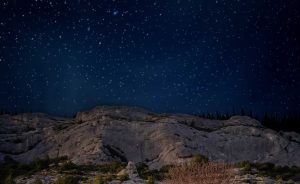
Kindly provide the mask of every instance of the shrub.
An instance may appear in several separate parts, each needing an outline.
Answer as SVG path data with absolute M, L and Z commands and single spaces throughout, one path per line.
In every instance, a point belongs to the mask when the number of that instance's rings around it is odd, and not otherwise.
M 14 180 L 13 179 L 12 175 L 9 175 L 5 178 L 4 183 L 5 184 L 15 184 Z
M 148 176 L 149 172 L 149 168 L 147 164 L 143 163 L 139 163 L 137 164 L 136 165 L 136 166 L 138 174 L 141 178 L 146 179 Z
M 66 160 L 68 158 L 66 157 L 62 157 L 54 159 L 51 159 L 47 156 L 43 158 L 29 164 L 23 164 L 19 163 L 8 156 L 5 156 L 4 159 L 4 163 L 0 164 L 0 183 L 4 183 L 6 178 L 10 178 L 16 177 L 21 175 L 28 176 L 29 176 L 41 170 L 49 168 L 49 165 L 52 163 L 57 163 L 62 160 Z
M 163 183 L 169 184 L 173 184 L 194 183 L 199 183 L 200 180 L 202 184 L 223 183 L 232 183 L 232 179 L 234 178 L 235 174 L 233 170 L 231 165 L 226 164 L 222 163 L 217 163 L 209 162 L 211 163 L 203 164 L 190 164 L 192 165 L 185 164 L 183 165 L 170 168 L 169 174 L 169 178 Z
M 154 177 L 152 176 L 148 176 L 147 180 L 147 184 L 154 184 Z
M 161 167 L 159 172 L 162 173 L 168 173 L 170 169 L 171 168 L 175 166 L 172 165 L 165 165 Z
M 110 162 L 112 163 L 107 163 L 102 165 L 98 165 L 96 168 L 97 171 L 103 173 L 117 173 L 124 169 L 126 166 L 126 164 L 119 162 Z
M 115 178 L 109 175 L 105 176 L 99 176 L 101 175 L 97 176 L 96 177 L 93 183 L 94 184 L 106 184 L 113 180 Z
M 63 163 L 60 167 L 60 169 L 61 171 L 72 170 L 77 168 L 75 164 L 70 161 L 67 161 Z
M 243 162 L 235 164 L 235 166 L 236 166 L 243 169 L 246 173 L 252 173 L 252 171 L 257 170 L 258 174 L 262 176 L 267 176 L 276 179 L 276 178 L 280 178 L 283 180 L 287 180 L 296 181 L 300 180 L 300 168 L 295 166 L 290 167 L 286 166 L 283 166 L 275 165 L 272 163 L 251 163 L 247 161 L 246 161 L 244 162 Z
M 78 178 L 75 177 L 70 175 L 65 175 L 58 177 L 58 179 L 53 183 L 56 184 L 78 184 Z
M 242 168 L 243 171 L 247 173 L 251 172 L 252 165 L 251 164 L 249 161 L 244 161 L 242 162 L 236 163 L 235 166 L 241 168 Z
M 198 154 L 197 154 L 193 156 L 192 160 L 192 164 L 196 164 L 201 163 L 199 164 L 204 164 L 208 163 L 209 160 L 207 156 L 202 155 Z
M 244 171 L 247 172 L 251 172 L 251 164 L 250 163 L 246 163 L 243 168 Z
M 277 175 L 275 184 L 283 184 L 283 181 L 281 177 L 279 175 L 278 177 Z
M 49 155 L 48 157 L 47 155 L 45 158 L 37 160 L 34 164 L 34 166 L 33 170 L 39 171 L 44 169 L 48 168 L 48 167 L 50 163 Z
M 140 178 L 141 177 L 143 179 L 148 179 L 148 177 L 152 176 L 154 180 L 162 180 L 168 172 L 169 170 L 172 166 L 170 165 L 163 166 L 160 170 L 150 170 L 147 164 L 143 163 L 140 163 L 136 164 L 137 171 Z
M 129 175 L 127 174 L 123 174 L 118 176 L 118 180 L 123 181 L 121 182 L 128 180 L 129 180 Z
M 106 184 L 106 183 L 103 177 L 101 176 L 96 176 L 95 180 L 94 180 L 93 184 Z

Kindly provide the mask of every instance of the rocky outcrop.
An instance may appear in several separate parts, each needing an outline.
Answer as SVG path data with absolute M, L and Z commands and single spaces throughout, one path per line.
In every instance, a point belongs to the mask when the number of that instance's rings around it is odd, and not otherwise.
M 93 164 L 107 162 L 113 160 L 140 162 L 146 162 L 152 168 L 158 168 L 163 165 L 181 163 L 195 154 L 202 154 L 207 156 L 212 160 L 219 160 L 229 162 L 238 162 L 248 160 L 252 162 L 270 162 L 282 165 L 295 165 L 300 166 L 300 136 L 296 133 L 278 132 L 265 128 L 257 121 L 245 116 L 236 116 L 224 121 L 204 119 L 196 116 L 177 114 L 157 114 L 140 108 L 130 107 L 101 106 L 86 112 L 78 113 L 75 119 L 69 119 L 53 117 L 43 114 L 23 114 L 14 116 L 4 115 L 0 116 L 0 161 L 7 155 L 20 162 L 30 162 L 40 157 L 48 156 L 55 157 L 67 156 L 76 164 Z

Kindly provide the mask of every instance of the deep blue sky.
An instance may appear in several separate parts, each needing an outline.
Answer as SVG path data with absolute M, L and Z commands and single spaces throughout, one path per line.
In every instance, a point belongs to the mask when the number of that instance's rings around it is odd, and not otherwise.
M 300 0 L 156 0 L 103 0 L 99 1 L 77 0 L 0 0 L 0 108 L 12 111 L 38 111 L 62 115 L 90 108 L 96 105 L 107 104 L 138 105 L 159 112 L 173 112 L 194 113 L 219 111 L 224 112 L 242 108 L 261 114 L 265 112 L 287 113 L 300 111 L 300 21 Z

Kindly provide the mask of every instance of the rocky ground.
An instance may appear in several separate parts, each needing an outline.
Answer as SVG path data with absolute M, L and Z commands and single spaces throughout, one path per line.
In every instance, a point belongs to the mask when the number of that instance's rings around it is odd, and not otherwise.
M 29 176 L 20 176 L 15 179 L 16 184 L 32 184 L 38 180 L 45 184 L 51 184 L 55 183 L 60 176 L 64 176 L 68 173 L 75 178 L 80 178 L 78 183 L 85 184 L 90 184 L 94 183 L 101 184 L 144 184 L 171 184 L 166 179 L 156 180 L 154 178 L 152 183 L 149 179 L 142 179 L 139 175 L 136 167 L 133 162 L 129 162 L 127 166 L 116 174 L 116 176 L 114 179 L 106 180 L 102 180 L 102 183 L 97 180 L 97 177 L 100 176 L 103 178 L 107 178 L 108 175 L 99 175 L 99 172 L 86 172 L 76 173 L 68 172 L 63 173 L 58 171 L 58 170 L 53 168 L 47 169 L 42 170 L 33 174 Z M 245 173 L 243 168 L 238 168 L 236 167 L 231 169 L 234 174 L 230 179 L 230 183 L 235 184 L 250 184 L 248 183 L 255 184 L 290 184 L 294 183 L 295 184 L 300 183 L 296 181 L 290 180 L 283 180 L 280 178 L 274 178 L 266 176 L 263 176 L 259 174 L 255 174 Z M 124 180 L 120 180 L 118 176 L 128 176 Z M 202 184 L 200 181 L 196 183 Z
M 268 162 L 283 166 L 300 166 L 300 135 L 293 132 L 278 132 L 265 128 L 257 121 L 245 116 L 235 116 L 223 121 L 206 119 L 195 116 L 180 114 L 157 114 L 140 108 L 130 107 L 101 106 L 86 112 L 78 113 L 74 119 L 52 117 L 42 113 L 26 113 L 13 116 L 5 115 L 0 115 L 0 162 L 4 162 L 4 158 L 8 156 L 21 163 L 29 163 L 45 156 L 52 158 L 58 158 L 66 156 L 75 164 L 100 164 L 113 161 L 141 163 L 145 163 L 152 169 L 158 169 L 166 165 L 174 165 L 186 162 L 195 154 L 206 155 L 211 161 L 223 161 L 229 163 L 235 163 L 245 161 L 249 161 L 253 163 L 263 163 Z
M 46 169 L 29 176 L 23 176 L 17 177 L 16 182 L 16 184 L 29 184 L 34 183 L 34 181 L 38 180 L 42 181 L 42 183 L 46 184 L 50 184 L 55 183 L 55 182 L 60 176 L 71 175 L 75 178 L 80 178 L 78 183 L 96 183 L 97 177 L 99 178 L 99 176 L 104 176 L 101 178 L 104 178 L 112 174 L 116 174 L 114 179 L 110 179 L 107 183 L 114 184 L 135 184 L 133 183 L 140 184 L 145 184 L 148 182 L 147 181 L 140 178 L 137 172 L 137 170 L 135 164 L 131 162 L 129 162 L 127 166 L 123 169 L 116 173 L 108 173 L 100 175 L 100 173 L 94 171 L 90 172 L 86 171 L 82 171 L 82 173 L 72 173 L 72 170 L 69 170 L 69 172 L 59 172 L 59 170 L 54 168 Z M 120 180 L 120 176 L 124 176 L 127 178 L 121 179 Z M 100 184 L 100 180 L 97 182 Z M 103 180 L 103 183 L 105 183 L 104 180 Z

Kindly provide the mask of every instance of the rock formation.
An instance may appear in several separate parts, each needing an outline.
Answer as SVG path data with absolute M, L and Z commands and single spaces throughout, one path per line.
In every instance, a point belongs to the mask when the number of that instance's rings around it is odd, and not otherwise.
M 20 162 L 27 163 L 44 156 L 57 157 L 66 156 L 77 164 L 94 164 L 117 160 L 122 161 L 145 162 L 152 168 L 158 168 L 164 165 L 181 163 L 195 154 L 207 155 L 211 160 L 231 162 L 249 161 L 254 162 L 271 162 L 281 165 L 300 166 L 300 135 L 293 132 L 277 132 L 262 126 L 258 121 L 245 116 L 235 116 L 223 121 L 206 119 L 195 116 L 180 114 L 158 114 L 136 107 L 127 107 L 101 106 L 86 112 L 78 113 L 75 119 L 58 118 L 38 113 L 29 113 L 12 116 L 6 115 L 0 115 L 0 162 L 7 155 Z

